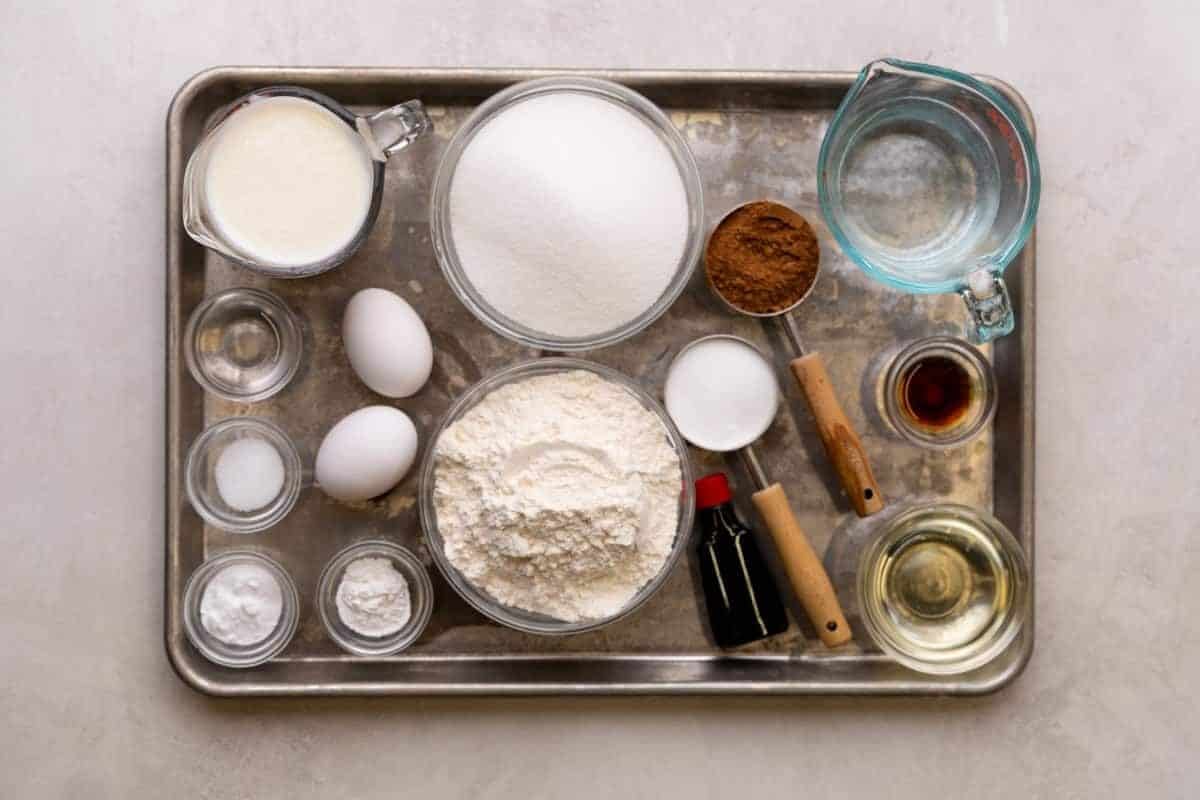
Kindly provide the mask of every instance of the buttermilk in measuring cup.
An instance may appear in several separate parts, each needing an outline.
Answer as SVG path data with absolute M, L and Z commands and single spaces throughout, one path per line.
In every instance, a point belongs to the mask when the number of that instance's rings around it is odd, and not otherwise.
M 204 194 L 212 220 L 229 243 L 255 260 L 283 267 L 296 267 L 323 261 L 344 249 L 361 230 L 370 210 L 373 186 L 373 168 L 370 156 L 355 130 L 321 105 L 298 97 L 278 96 L 258 99 L 231 116 L 215 135 L 204 178 Z

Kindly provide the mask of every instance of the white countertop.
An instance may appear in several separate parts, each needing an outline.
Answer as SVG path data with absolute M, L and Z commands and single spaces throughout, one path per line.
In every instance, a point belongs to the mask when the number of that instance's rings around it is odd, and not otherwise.
M 1186 0 L 1121 11 L 1090 2 L 850 3 L 638 3 L 639 13 L 595 3 L 243 2 L 7 4 L 0 10 L 0 94 L 6 110 L 0 129 L 0 377 L 0 630 L 0 793 L 7 797 L 221 797 L 322 796 L 513 797 L 923 796 L 1016 798 L 1194 796 L 1200 786 L 1200 634 L 1200 489 L 1193 467 L 1200 454 L 1200 206 L 1198 5 Z M 1036 112 L 1044 180 L 1038 242 L 1038 642 L 1032 665 L 1014 687 L 977 700 L 655 699 L 212 701 L 185 687 L 169 669 L 161 645 L 163 522 L 164 116 L 174 90 L 192 73 L 215 63 L 851 69 L 887 53 L 998 75 L 1016 85 Z

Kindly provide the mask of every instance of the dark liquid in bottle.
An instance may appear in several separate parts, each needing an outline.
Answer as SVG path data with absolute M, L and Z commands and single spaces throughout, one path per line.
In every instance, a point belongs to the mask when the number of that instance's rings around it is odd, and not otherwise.
M 963 417 L 970 405 L 972 397 L 972 386 L 970 376 L 965 368 L 954 359 L 942 356 L 932 356 L 920 361 L 910 369 L 904 379 L 900 390 L 902 406 L 908 415 L 916 422 L 928 428 L 946 428 L 955 424 Z
M 708 614 L 714 639 L 720 647 L 732 648 L 783 632 L 788 626 L 787 616 L 768 569 L 754 541 L 753 533 L 738 520 L 731 504 L 700 510 L 697 519 L 703 536 L 699 546 L 700 568 Z

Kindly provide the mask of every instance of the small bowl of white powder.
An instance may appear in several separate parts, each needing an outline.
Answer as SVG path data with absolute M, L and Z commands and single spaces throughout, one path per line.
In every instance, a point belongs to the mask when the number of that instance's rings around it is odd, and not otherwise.
M 226 667 L 247 668 L 264 664 L 284 650 L 297 630 L 299 615 L 299 596 L 293 581 L 281 565 L 267 556 L 252 551 L 230 551 L 206 561 L 190 577 L 185 588 L 183 600 L 184 631 L 192 644 L 209 660 Z
M 255 533 L 274 526 L 289 513 L 298 500 L 303 478 L 302 462 L 294 443 L 278 426 L 260 417 L 233 417 L 221 421 L 206 429 L 194 442 L 188 453 L 185 465 L 185 487 L 190 503 L 199 516 L 212 526 L 234 533 Z
M 685 288 L 703 246 L 703 201 L 699 172 L 684 139 L 662 110 L 638 93 L 610 81 L 570 76 L 526 81 L 498 93 L 479 106 L 457 131 L 439 163 L 431 201 L 431 233 L 439 264 L 456 295 L 479 320 L 499 334 L 529 346 L 561 352 L 575 352 L 613 344 L 638 333 L 663 314 Z
M 606 626 L 634 612 L 655 594 L 686 549 L 694 512 L 694 490 L 686 444 L 660 405 L 633 380 L 610 368 L 577 358 L 541 358 L 510 367 L 472 386 L 454 403 L 433 435 L 422 466 L 419 501 L 422 523 L 435 563 L 460 596 L 486 617 L 517 630 L 544 635 L 576 634 Z
M 433 605 L 433 587 L 429 575 L 417 557 L 405 548 L 384 540 L 372 540 L 355 544 L 339 552 L 327 565 L 320 576 L 317 593 L 317 606 L 320 617 L 329 635 L 341 648 L 354 655 L 377 657 L 392 655 L 407 648 L 419 638 L 431 617 Z

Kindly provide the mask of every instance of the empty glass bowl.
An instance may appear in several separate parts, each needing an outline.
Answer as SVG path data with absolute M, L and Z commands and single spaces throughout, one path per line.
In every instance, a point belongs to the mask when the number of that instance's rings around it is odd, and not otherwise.
M 317 594 L 317 609 L 328 634 L 341 648 L 354 655 L 379 657 L 391 655 L 406 649 L 418 639 L 428 623 L 433 609 L 433 586 L 427 571 L 416 556 L 406 548 L 384 540 L 371 540 L 355 544 L 342 550 L 325 567 L 319 579 Z M 382 636 L 367 636 L 356 631 L 341 620 L 337 604 L 337 592 L 347 567 L 357 560 L 368 557 L 388 559 L 407 583 L 410 600 L 410 616 L 406 623 L 396 632 Z
M 210 426 L 195 440 L 188 452 L 185 464 L 185 488 L 189 501 L 198 514 L 210 525 L 234 533 L 255 533 L 269 528 L 284 518 L 296 504 L 302 486 L 303 470 L 299 453 L 291 440 L 279 427 L 264 419 L 252 417 L 232 417 Z M 229 447 L 243 441 L 261 441 L 272 447 L 278 455 L 282 466 L 282 481 L 277 491 L 269 495 L 271 478 L 256 474 L 250 480 L 264 480 L 263 485 L 254 487 L 232 486 L 228 483 L 246 477 L 241 465 L 226 463 L 221 478 L 226 484 L 226 491 L 255 499 L 255 495 L 262 495 L 262 504 L 247 508 L 245 503 L 231 504 L 222 494 L 217 472 L 223 455 Z M 248 454 L 257 461 L 263 457 L 261 452 Z
M 267 291 L 240 287 L 226 290 L 209 297 L 194 310 L 186 326 L 183 343 L 185 360 L 194 379 L 208 391 L 227 400 L 250 403 L 266 399 L 281 391 L 295 375 L 299 365 L 303 347 L 301 329 L 296 317 L 278 296 Z
M 298 626 L 300 601 L 295 583 L 282 566 L 267 556 L 249 551 L 229 551 L 204 562 L 190 577 L 185 588 L 182 607 L 184 627 L 187 638 L 206 658 L 220 665 L 233 668 L 249 668 L 265 663 L 283 651 L 291 640 Z M 282 597 L 282 613 L 274 629 L 264 640 L 248 645 L 228 644 L 209 633 L 202 623 L 200 611 L 204 593 L 210 581 L 226 568 L 239 564 L 250 564 L 262 567 L 278 581 Z
M 864 550 L 859 563 L 858 588 L 863 623 L 874 641 L 886 653 L 912 670 L 935 675 L 959 674 L 979 668 L 996 658 L 1012 643 L 1030 615 L 1030 578 L 1028 562 L 1019 543 L 1003 524 L 988 512 L 956 504 L 937 504 L 902 511 Z
M 480 105 L 454 134 L 438 166 L 431 201 L 431 234 L 439 265 L 456 296 L 482 323 L 498 334 L 527 346 L 559 352 L 576 352 L 610 345 L 630 337 L 645 329 L 667 310 L 685 288 L 702 252 L 704 231 L 703 194 L 698 169 L 684 139 L 662 110 L 640 94 L 611 81 L 573 76 L 562 76 L 525 81 L 499 92 Z M 685 247 L 670 282 L 656 301 L 635 318 L 612 329 L 593 336 L 564 337 L 533 329 L 507 317 L 492 306 L 472 284 L 459 260 L 453 237 L 450 210 L 451 189 L 458 161 L 473 138 L 487 123 L 510 106 L 531 98 L 552 93 L 578 93 L 604 99 L 626 109 L 647 124 L 668 148 L 678 168 L 688 203 L 688 233 Z
M 617 371 L 595 363 L 573 358 L 555 357 L 537 359 L 509 367 L 477 383 L 460 396 L 447 412 L 430 438 L 421 467 L 419 499 L 420 516 L 433 559 L 449 583 L 462 598 L 483 615 L 499 623 L 524 632 L 545 635 L 563 635 L 580 633 L 601 628 L 629 615 L 646 602 L 662 585 L 686 549 L 694 514 L 694 487 L 687 445 L 662 407 L 634 381 Z M 434 495 L 436 480 L 436 448 L 441 434 L 492 392 L 501 387 L 537 376 L 574 370 L 588 371 L 622 386 L 661 421 L 664 434 L 679 457 L 682 481 L 678 512 L 678 523 L 672 548 L 656 576 L 646 583 L 620 612 L 607 618 L 570 622 L 504 605 L 468 581 L 448 559 L 439 530 Z

